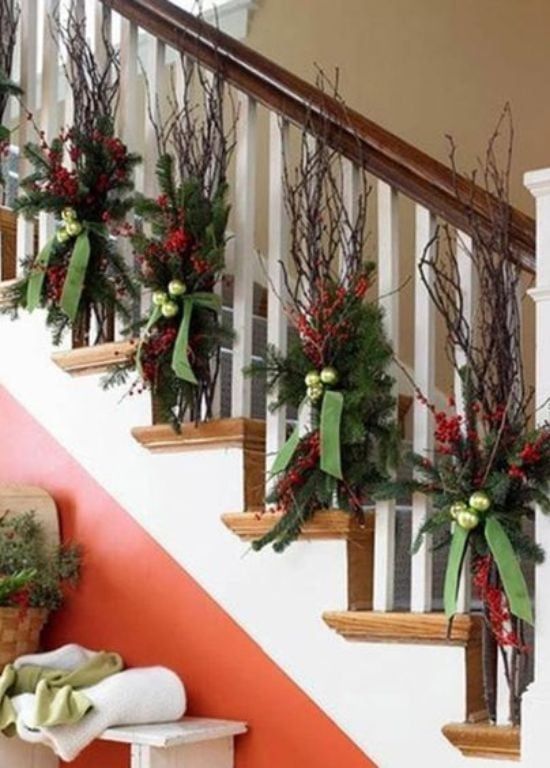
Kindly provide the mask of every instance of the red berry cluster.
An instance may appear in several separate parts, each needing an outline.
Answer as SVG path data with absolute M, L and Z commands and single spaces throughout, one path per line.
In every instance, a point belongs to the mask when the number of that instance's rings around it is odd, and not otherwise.
M 149 338 L 144 342 L 141 355 L 141 361 L 144 381 L 151 385 L 157 381 L 159 368 L 162 363 L 162 358 L 172 347 L 175 341 L 178 331 L 175 325 L 154 328 Z
M 67 273 L 67 264 L 58 264 L 49 267 L 46 272 L 45 284 L 46 298 L 54 303 L 59 304 L 66 279 Z
M 285 512 L 289 510 L 293 505 L 296 491 L 305 483 L 308 478 L 308 472 L 313 468 L 318 465 L 320 453 L 320 435 L 319 431 L 315 431 L 301 439 L 299 446 L 296 452 L 291 465 L 277 484 L 276 492 L 278 500 L 277 506 L 280 511 Z
M 501 585 L 490 584 L 490 576 L 494 565 L 491 555 L 479 556 L 474 564 L 474 585 L 478 592 L 480 598 L 486 606 L 488 619 L 491 630 L 499 646 L 516 648 L 522 652 L 529 650 L 522 642 L 517 633 L 512 630 L 510 622 L 511 616 L 506 596 Z

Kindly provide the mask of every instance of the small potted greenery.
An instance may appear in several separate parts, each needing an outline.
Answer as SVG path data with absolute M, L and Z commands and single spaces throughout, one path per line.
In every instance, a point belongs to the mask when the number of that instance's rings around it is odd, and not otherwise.
M 22 654 L 36 651 L 39 644 L 40 633 L 48 617 L 49 612 L 57 609 L 63 604 L 65 586 L 76 584 L 79 577 L 81 554 L 79 547 L 72 545 L 52 545 L 49 541 L 43 525 L 31 511 L 17 516 L 6 514 L 0 519 L 0 666 L 9 663 Z

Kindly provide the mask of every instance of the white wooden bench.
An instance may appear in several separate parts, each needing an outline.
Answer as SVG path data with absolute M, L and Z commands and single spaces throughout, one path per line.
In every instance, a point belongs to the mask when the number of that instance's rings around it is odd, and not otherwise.
M 131 768 L 234 768 L 234 737 L 247 731 L 246 724 L 239 722 L 197 718 L 184 718 L 181 722 L 163 724 L 119 727 L 109 729 L 102 736 L 100 740 L 131 744 Z

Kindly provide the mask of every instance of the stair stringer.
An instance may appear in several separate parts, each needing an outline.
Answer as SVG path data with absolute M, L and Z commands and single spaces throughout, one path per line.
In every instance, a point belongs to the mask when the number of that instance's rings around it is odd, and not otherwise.
M 113 497 L 160 544 L 264 650 L 269 657 L 381 768 L 400 768 L 409 765 L 455 768 L 467 762 L 441 735 L 442 724 L 463 719 L 465 692 L 463 648 L 349 643 L 327 629 L 320 618 L 324 610 L 346 605 L 346 547 L 344 542 L 298 542 L 282 557 L 268 551 L 244 556 L 248 549 L 219 521 L 222 513 L 242 509 L 242 452 L 238 449 L 191 453 L 151 455 L 131 439 L 130 427 L 149 423 L 148 397 L 122 397 L 122 390 L 103 392 L 98 385 L 99 377 L 72 379 L 50 361 L 51 348 L 40 311 L 11 324 L 7 318 L 0 318 L 0 383 Z M 495 768 L 492 761 L 476 761 L 478 768 Z

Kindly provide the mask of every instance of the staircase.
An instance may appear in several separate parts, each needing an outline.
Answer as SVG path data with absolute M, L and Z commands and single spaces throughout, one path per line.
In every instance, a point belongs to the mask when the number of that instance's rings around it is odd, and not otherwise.
M 127 511 L 170 554 L 358 746 L 383 768 L 406 765 L 464 766 L 472 754 L 481 768 L 496 756 L 507 762 L 520 760 L 520 733 L 506 726 L 505 691 L 502 687 L 498 728 L 487 728 L 480 685 L 480 631 L 478 618 L 467 615 L 471 606 L 470 584 L 463 583 L 460 615 L 449 638 L 441 612 L 441 566 L 426 547 L 410 560 L 409 539 L 428 511 L 428 500 L 418 497 L 402 508 L 395 502 L 378 503 L 361 527 L 336 510 L 319 514 L 287 554 L 247 554 L 242 542 L 261 534 L 270 521 L 256 514 L 262 502 L 264 472 L 284 440 L 287 419 L 266 409 L 265 393 L 254 389 L 240 371 L 268 343 L 284 348 L 288 330 L 276 296 L 289 233 L 282 198 L 282 153 L 308 119 L 315 126 L 328 115 L 332 145 L 345 158 L 347 203 L 352 210 L 359 192 L 358 165 L 368 170 L 376 193 L 376 220 L 370 222 L 378 267 L 378 294 L 385 311 L 387 331 L 397 353 L 410 364 L 418 385 L 432 402 L 444 397 L 438 389 L 446 377 L 436 357 L 435 310 L 415 269 L 411 288 L 396 292 L 408 275 L 403 264 L 420 259 L 438 221 L 452 225 L 466 252 L 471 243 L 465 199 L 472 197 L 478 218 L 490 227 L 490 199 L 465 179 L 457 180 L 462 197 L 457 199 L 452 171 L 372 122 L 209 25 L 164 0 L 100 0 L 89 23 L 101 56 L 98 30 L 106 17 L 120 40 L 124 89 L 117 128 L 129 146 L 145 156 L 145 169 L 137 178 L 144 193 L 151 194 L 155 152 L 149 131 L 138 69 L 138 56 L 155 91 L 169 77 L 175 50 L 223 73 L 239 105 L 232 222 L 234 237 L 229 261 L 231 292 L 224 297 L 227 316 L 238 333 L 231 350 L 226 350 L 217 419 L 197 429 L 188 425 L 179 436 L 161 426 L 150 427 L 150 407 L 144 396 L 120 400 L 120 392 L 101 392 L 98 379 L 107 365 L 131 353 L 132 346 L 117 333 L 111 345 L 53 352 L 39 316 L 23 317 L 15 324 L 0 318 L 0 383 Z M 55 131 L 71 112 L 63 91 L 47 25 L 37 25 L 30 3 L 22 4 L 20 78 L 31 111 L 47 133 Z M 513 250 L 518 264 L 541 285 L 538 323 L 545 321 L 548 279 L 542 258 L 535 265 L 535 224 L 519 211 L 511 210 Z M 428 411 L 415 401 L 405 380 L 399 381 L 402 430 L 422 453 L 432 445 Z M 549 714 L 545 687 L 537 682 L 522 736 L 521 764 L 537 768 L 543 713 Z M 7 211 L 0 219 L 2 234 L 0 278 L 13 279 L 13 219 Z M 545 176 L 529 180 L 540 200 L 539 238 L 548 237 L 548 183 Z M 36 251 L 33 225 L 17 221 L 18 260 Z M 550 678 L 550 662 L 542 668 L 543 644 L 537 635 L 536 681 Z M 53 223 L 42 216 L 37 231 L 41 246 L 51 234 Z M 476 290 L 464 254 L 462 280 L 470 298 Z M 29 126 L 22 120 L 16 139 L 21 147 L 28 138 Z M 257 250 L 265 254 L 267 277 L 257 264 Z M 539 373 L 539 403 L 549 385 Z M 37 61 L 37 38 L 43 38 L 43 61 Z M 403 309 L 414 302 L 414 317 L 403 317 Z M 539 585 L 550 577 L 543 566 L 538 575 Z M 265 211 L 256 201 L 263 195 L 268 200 Z M 548 613 L 538 600 L 539 620 Z M 40 0 L 52 12 L 55 0 Z M 267 175 L 261 161 L 267 145 Z M 401 224 L 414 220 L 412 233 Z

